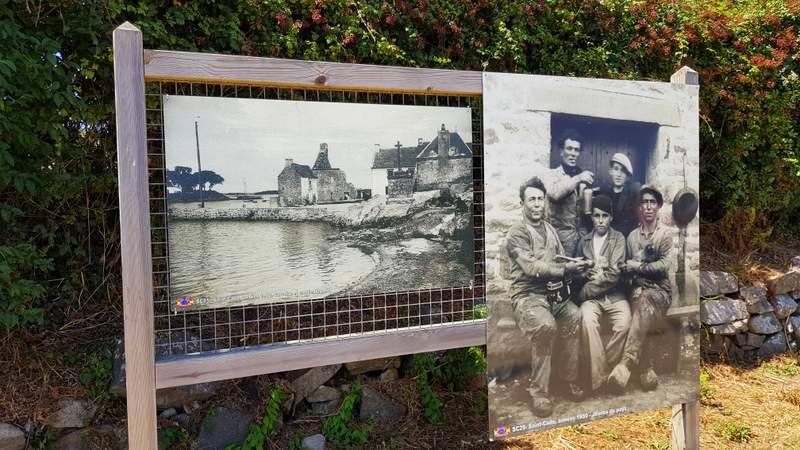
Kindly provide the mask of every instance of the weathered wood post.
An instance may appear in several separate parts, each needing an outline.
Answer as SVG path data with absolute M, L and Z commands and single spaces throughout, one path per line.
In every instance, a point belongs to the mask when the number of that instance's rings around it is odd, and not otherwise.
M 127 21 L 113 31 L 115 102 L 118 169 L 120 230 L 122 269 L 124 331 L 129 449 L 135 450 L 151 450 L 157 448 L 153 304 L 151 244 L 146 142 L 143 49 L 142 31 Z
M 691 402 L 673 406 L 671 422 L 672 430 L 672 448 L 680 450 L 694 450 L 699 449 L 700 443 L 700 438 L 699 411 L 700 405 L 698 400 Z M 676 84 L 695 85 L 699 85 L 699 78 L 697 72 L 686 66 L 684 66 L 671 76 L 670 82 Z M 681 323 L 684 327 L 688 325 L 686 320 Z M 687 292 L 685 286 L 681 286 L 683 292 Z M 694 288 L 691 292 L 698 292 Z M 699 121 L 699 117 L 694 119 Z

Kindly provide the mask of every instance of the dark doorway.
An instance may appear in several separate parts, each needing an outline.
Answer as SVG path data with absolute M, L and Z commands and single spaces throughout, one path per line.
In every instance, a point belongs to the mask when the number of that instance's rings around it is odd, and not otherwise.
M 634 171 L 632 179 L 640 183 L 646 183 L 647 168 L 655 148 L 659 124 L 652 123 L 629 121 L 566 114 L 552 113 L 551 118 L 551 154 L 550 161 L 551 167 L 557 167 L 560 163 L 560 149 L 561 143 L 557 142 L 563 131 L 573 128 L 583 135 L 582 151 L 578 164 L 582 169 L 592 171 L 595 175 L 595 186 L 610 186 L 609 163 L 614 153 L 624 153 L 630 160 Z

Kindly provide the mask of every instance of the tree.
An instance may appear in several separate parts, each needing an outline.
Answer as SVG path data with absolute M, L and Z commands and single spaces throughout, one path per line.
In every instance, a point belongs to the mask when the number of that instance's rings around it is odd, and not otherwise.
M 215 172 L 210 170 L 204 170 L 198 173 L 193 173 L 192 168 L 184 166 L 175 166 L 174 170 L 167 170 L 167 186 L 180 188 L 181 192 L 186 193 L 199 189 L 201 179 L 203 184 L 203 189 L 207 191 L 211 190 L 215 185 L 224 183 L 224 178 Z
M 213 171 L 208 170 L 204 170 L 199 173 L 200 174 L 199 178 L 203 181 L 203 186 L 204 190 L 211 190 L 216 185 L 224 183 L 224 178 L 218 174 Z M 198 177 L 195 176 L 196 180 Z

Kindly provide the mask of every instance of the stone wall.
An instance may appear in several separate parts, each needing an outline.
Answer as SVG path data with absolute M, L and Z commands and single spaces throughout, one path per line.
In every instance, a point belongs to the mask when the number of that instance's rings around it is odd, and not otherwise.
M 388 197 L 397 197 L 410 196 L 413 192 L 413 177 L 409 176 L 410 177 L 398 177 L 389 179 L 388 183 Z
M 321 208 L 296 207 L 292 208 L 203 208 L 173 208 L 168 211 L 169 219 L 196 220 L 249 220 L 272 221 L 292 221 L 296 222 L 307 221 L 328 221 L 332 222 L 336 221 L 336 216 Z
M 706 352 L 713 355 L 724 355 L 729 358 L 736 359 L 766 358 L 776 354 L 796 349 L 800 340 L 800 311 L 798 311 L 798 300 L 800 296 L 800 266 L 793 265 L 788 272 L 767 280 L 765 284 L 740 285 L 732 274 L 721 272 L 701 272 L 700 285 L 701 304 L 700 309 L 701 321 L 706 332 L 704 346 Z
M 318 179 L 317 184 L 317 203 L 326 203 L 337 202 L 343 200 L 356 198 L 356 193 L 352 184 L 347 182 L 345 172 L 338 169 L 331 169 L 327 170 L 313 170 Z
M 449 158 L 443 161 L 436 159 L 417 160 L 415 180 L 415 191 L 423 191 L 448 188 L 452 183 L 464 180 L 469 184 L 472 176 L 472 157 L 464 157 L 460 158 Z
M 297 206 L 302 205 L 302 196 L 301 179 L 292 172 L 290 171 L 285 171 L 278 175 L 278 179 L 280 204 L 283 206 Z

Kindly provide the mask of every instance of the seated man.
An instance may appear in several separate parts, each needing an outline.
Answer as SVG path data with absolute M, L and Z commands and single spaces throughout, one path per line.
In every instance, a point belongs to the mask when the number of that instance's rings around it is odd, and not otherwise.
M 602 195 L 593 199 L 592 205 L 593 211 L 591 216 L 593 231 L 582 238 L 576 250 L 576 256 L 591 260 L 595 265 L 588 273 L 588 279 L 578 294 L 577 299 L 580 304 L 584 344 L 588 349 L 590 365 L 592 391 L 599 389 L 607 380 L 610 368 L 614 367 L 620 360 L 630 324 L 631 316 L 629 305 L 620 280 L 620 267 L 625 264 L 625 239 L 623 235 L 609 226 L 614 219 L 611 199 Z M 612 334 L 609 340 L 604 344 L 600 334 L 600 321 L 604 314 L 611 320 Z
M 609 376 L 609 384 L 621 390 L 627 386 L 632 369 L 638 367 L 640 371 L 640 386 L 646 390 L 654 390 L 658 384 L 657 376 L 652 367 L 652 360 L 649 356 L 642 362 L 642 345 L 650 329 L 664 317 L 671 303 L 671 287 L 669 276 L 671 265 L 669 258 L 672 247 L 672 234 L 669 228 L 659 223 L 658 213 L 663 204 L 663 195 L 652 186 L 645 185 L 640 188 L 640 226 L 632 231 L 627 240 L 627 254 L 628 260 L 624 268 L 625 273 L 631 278 L 632 287 L 631 302 L 632 319 L 622 358 Z
M 534 177 L 522 185 L 519 192 L 523 215 L 522 220 L 510 228 L 507 235 L 507 252 L 510 264 L 509 273 L 512 281 L 510 293 L 518 325 L 532 343 L 531 358 L 532 369 L 530 390 L 533 413 L 542 417 L 550 416 L 553 409 L 549 391 L 553 347 L 557 343 L 564 356 L 564 367 L 557 370 L 566 387 L 568 395 L 574 400 L 582 399 L 583 391 L 576 385 L 579 345 L 580 309 L 570 300 L 567 276 L 584 272 L 588 263 L 578 262 L 556 262 L 556 256 L 564 256 L 564 252 L 555 229 L 545 221 L 546 189 L 539 177 Z

